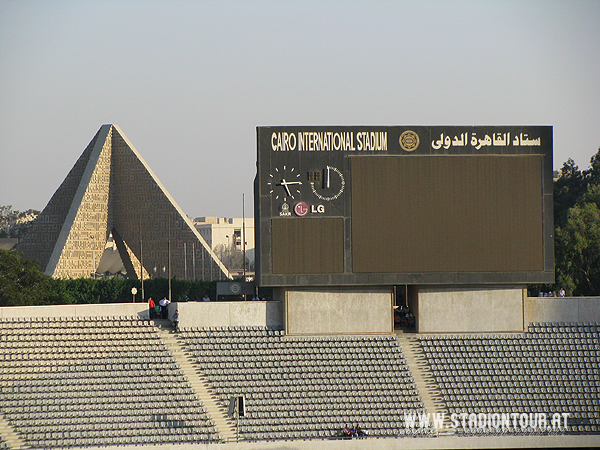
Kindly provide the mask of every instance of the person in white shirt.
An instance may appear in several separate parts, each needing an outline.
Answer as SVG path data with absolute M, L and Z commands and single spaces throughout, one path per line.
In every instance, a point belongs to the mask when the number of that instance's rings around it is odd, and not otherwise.
M 171 302 L 165 297 L 159 301 L 159 303 L 161 311 L 161 318 L 164 319 L 168 319 L 168 306 Z

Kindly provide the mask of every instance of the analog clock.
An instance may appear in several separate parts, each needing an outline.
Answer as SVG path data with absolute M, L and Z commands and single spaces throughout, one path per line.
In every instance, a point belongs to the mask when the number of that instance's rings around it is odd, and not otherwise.
M 345 180 L 341 171 L 335 167 L 331 166 L 327 166 L 322 170 L 321 177 L 321 181 L 310 181 L 311 189 L 314 195 L 319 199 L 325 201 L 331 201 L 336 199 L 343 193 L 345 186 Z
M 275 199 L 277 200 L 281 199 L 282 201 L 287 202 L 289 198 L 294 199 L 300 195 L 300 189 L 302 184 L 300 172 L 299 172 L 292 167 L 286 167 L 285 164 L 282 168 L 275 168 L 273 173 L 269 174 L 268 183 L 269 193 L 275 194 Z

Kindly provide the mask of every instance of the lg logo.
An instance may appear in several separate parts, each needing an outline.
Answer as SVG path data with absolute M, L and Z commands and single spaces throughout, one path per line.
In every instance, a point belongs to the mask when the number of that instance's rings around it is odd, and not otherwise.
M 310 205 L 310 209 L 308 204 L 304 202 L 297 202 L 294 207 L 294 212 L 297 216 L 302 217 L 306 216 L 309 212 L 309 210 L 311 214 L 325 214 L 325 207 L 323 204 L 315 205 Z
M 309 210 L 308 205 L 304 202 L 298 202 L 294 207 L 294 211 L 297 216 L 301 217 L 305 216 L 308 212 Z

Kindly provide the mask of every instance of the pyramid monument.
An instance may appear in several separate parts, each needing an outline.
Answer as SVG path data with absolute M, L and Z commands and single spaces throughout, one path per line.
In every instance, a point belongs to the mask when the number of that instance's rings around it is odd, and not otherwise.
M 52 197 L 25 238 L 17 246 L 26 258 L 40 261 L 41 270 L 54 277 L 71 278 L 94 276 L 107 241 L 112 236 L 128 276 L 135 278 L 153 276 L 169 276 L 180 278 L 212 280 L 231 278 L 227 269 L 215 254 L 118 126 L 113 124 L 102 126 Z

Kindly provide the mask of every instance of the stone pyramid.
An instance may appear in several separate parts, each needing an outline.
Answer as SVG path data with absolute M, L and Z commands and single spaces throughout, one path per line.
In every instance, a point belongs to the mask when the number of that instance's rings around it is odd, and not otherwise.
M 228 271 L 117 125 L 111 124 L 102 126 L 37 219 L 32 229 L 18 247 L 26 258 L 40 260 L 41 270 L 52 276 L 65 278 L 88 277 L 95 273 L 107 240 L 111 233 L 129 277 L 167 276 L 170 267 L 171 277 L 212 280 L 231 278 Z

